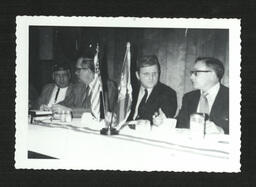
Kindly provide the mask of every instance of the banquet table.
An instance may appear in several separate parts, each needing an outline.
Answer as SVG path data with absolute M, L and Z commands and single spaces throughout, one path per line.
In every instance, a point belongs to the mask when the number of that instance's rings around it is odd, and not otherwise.
M 167 126 L 148 128 L 138 128 L 134 130 L 127 127 L 121 129 L 118 135 L 100 135 L 100 129 L 104 127 L 104 124 L 94 124 L 90 123 L 86 124 L 82 123 L 80 119 L 73 119 L 71 123 L 62 123 L 58 121 L 39 121 L 34 124 L 28 124 L 28 151 L 35 152 L 67 162 L 72 165 L 72 162 L 78 162 L 89 169 L 122 169 L 131 170 L 129 169 L 139 170 L 143 167 L 143 170 L 169 170 L 172 168 L 179 167 L 179 164 L 187 164 L 187 168 L 192 168 L 197 167 L 200 171 L 207 163 L 210 167 L 223 168 L 230 157 L 230 151 L 229 137 L 226 135 L 208 135 L 201 139 L 192 139 L 189 129 L 182 129 L 170 128 Z

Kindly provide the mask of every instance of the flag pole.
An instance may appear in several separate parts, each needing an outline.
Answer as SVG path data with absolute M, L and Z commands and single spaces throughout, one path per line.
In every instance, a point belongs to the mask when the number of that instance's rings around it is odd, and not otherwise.
M 104 135 L 116 135 L 120 132 L 119 131 L 112 127 L 113 120 L 114 116 L 114 112 L 117 106 L 118 99 L 116 100 L 115 101 L 113 110 L 111 114 L 111 118 L 109 126 L 106 128 L 101 129 L 100 133 Z M 126 50 L 123 62 L 121 72 L 121 77 L 122 76 L 122 74 L 125 64 L 125 60 L 127 57 L 127 49 L 131 50 L 130 49 L 130 42 L 127 42 L 126 46 Z M 121 85 L 121 81 L 122 77 L 120 79 L 118 87 L 118 97 L 119 95 L 121 90 L 120 85 Z
M 126 59 L 128 54 L 127 54 L 129 50 L 130 52 L 130 42 L 127 42 L 126 46 L 126 50 L 122 66 L 121 72 L 123 72 L 125 65 L 125 59 Z M 121 77 L 119 82 L 118 89 L 118 97 L 121 91 L 121 86 L 120 88 L 121 84 L 121 79 L 123 78 Z M 115 105 L 114 106 L 116 110 L 118 100 L 118 98 L 115 102 Z M 113 122 L 113 113 L 111 119 L 111 125 Z M 122 76 L 122 74 L 120 75 Z
M 102 78 L 101 77 L 99 65 L 100 66 L 99 62 L 100 64 L 99 59 L 99 43 L 97 43 L 96 46 L 96 53 L 94 58 L 95 70 L 96 70 L 95 73 L 96 71 L 99 77 L 100 74 L 100 83 L 102 84 Z M 101 86 L 102 89 L 100 93 L 100 97 L 102 100 L 103 104 L 103 108 L 104 118 L 106 113 L 105 104 L 105 100 L 104 96 L 103 85 L 102 85 Z

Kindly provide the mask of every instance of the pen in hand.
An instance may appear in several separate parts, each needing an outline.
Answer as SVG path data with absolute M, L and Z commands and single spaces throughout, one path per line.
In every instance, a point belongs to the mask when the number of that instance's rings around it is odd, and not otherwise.
M 165 117 L 166 119 L 166 116 L 160 107 L 159 110 L 155 112 L 153 116 L 152 117 L 153 121 L 153 125 L 158 126 L 162 124 L 164 119 Z

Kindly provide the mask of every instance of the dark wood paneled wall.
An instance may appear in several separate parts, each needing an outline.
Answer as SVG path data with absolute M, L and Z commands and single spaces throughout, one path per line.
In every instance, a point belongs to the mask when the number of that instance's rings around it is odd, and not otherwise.
M 143 54 L 156 54 L 160 62 L 162 71 L 160 79 L 161 81 L 175 89 L 177 91 L 178 99 L 178 103 L 180 107 L 183 94 L 187 92 L 192 90 L 192 85 L 190 79 L 190 70 L 193 65 L 196 58 L 200 56 L 206 56 L 215 57 L 219 59 L 224 63 L 226 71 L 223 80 L 223 84 L 228 85 L 228 66 L 229 68 L 228 59 L 228 36 L 229 38 L 228 30 L 190 29 L 148 29 L 144 30 L 143 45 Z
M 224 64 L 226 69 L 222 84 L 229 86 L 228 74 L 229 64 L 229 35 L 228 30 L 214 29 L 159 29 L 153 28 L 149 29 L 127 28 L 79 28 L 65 27 L 59 28 L 54 27 L 42 28 L 40 27 L 35 29 L 30 36 L 30 71 L 35 73 L 30 75 L 30 79 L 33 80 L 36 88 L 40 88 L 46 83 L 50 81 L 50 67 L 56 60 L 60 61 L 64 61 L 74 65 L 76 57 L 82 54 L 87 55 L 93 55 L 94 51 L 93 49 L 96 43 L 99 43 L 102 51 L 102 62 L 105 68 L 104 71 L 107 76 L 118 83 L 120 78 L 122 64 L 125 52 L 126 42 L 131 42 L 133 81 L 136 80 L 134 73 L 137 58 L 143 55 L 152 54 L 157 55 L 161 66 L 161 73 L 160 80 L 177 91 L 179 108 L 180 106 L 182 97 L 184 93 L 192 90 L 190 78 L 190 71 L 195 59 L 199 56 L 209 56 L 219 58 Z M 88 47 L 91 43 L 93 47 Z M 35 69 L 40 68 L 40 71 Z

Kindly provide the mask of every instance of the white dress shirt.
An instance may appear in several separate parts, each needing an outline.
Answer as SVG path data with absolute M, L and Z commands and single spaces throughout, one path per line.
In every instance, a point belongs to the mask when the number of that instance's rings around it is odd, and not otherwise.
M 141 86 L 139 92 L 137 101 L 135 110 L 133 118 L 134 121 L 137 116 L 138 114 L 138 108 L 141 101 L 145 93 L 145 88 Z M 146 100 L 146 102 L 149 97 L 153 89 L 154 88 L 147 88 L 148 94 Z
M 48 104 L 48 107 L 52 107 L 52 105 L 60 102 L 64 100 L 66 96 L 66 92 L 68 88 L 69 87 L 61 88 L 60 88 L 56 101 L 55 100 L 56 95 L 58 90 L 58 88 L 59 87 L 55 86 L 52 93 L 51 97 Z
M 210 88 L 205 94 L 207 94 L 206 96 L 209 106 L 209 114 L 211 111 L 211 109 L 217 95 L 220 88 L 220 83 L 217 83 L 217 84 Z M 197 113 L 199 110 L 199 104 L 198 102 Z M 202 90 L 201 93 L 202 95 Z

